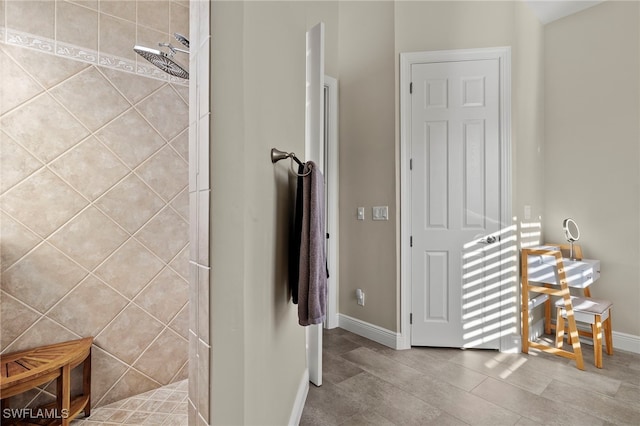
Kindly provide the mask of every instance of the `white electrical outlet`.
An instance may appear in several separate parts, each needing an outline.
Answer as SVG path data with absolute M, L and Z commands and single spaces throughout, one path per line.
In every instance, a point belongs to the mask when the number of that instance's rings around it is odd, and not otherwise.
M 372 207 L 372 219 L 375 220 L 388 220 L 388 206 L 376 206 Z
M 358 305 L 363 306 L 364 306 L 365 300 L 365 295 L 362 289 L 357 289 L 356 292 L 356 296 Z

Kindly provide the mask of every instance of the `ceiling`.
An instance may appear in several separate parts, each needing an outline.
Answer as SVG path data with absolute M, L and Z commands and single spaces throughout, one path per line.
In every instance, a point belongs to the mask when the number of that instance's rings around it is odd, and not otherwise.
M 543 25 L 572 14 L 573 14 L 603 2 L 605 0 L 523 0 L 534 12 Z

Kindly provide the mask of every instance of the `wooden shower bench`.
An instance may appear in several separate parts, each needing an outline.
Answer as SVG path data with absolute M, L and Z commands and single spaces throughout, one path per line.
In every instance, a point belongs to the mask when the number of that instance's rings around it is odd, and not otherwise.
M 86 417 L 90 415 L 91 359 L 91 347 L 93 340 L 92 336 L 81 339 L 44 346 L 22 351 L 0 355 L 0 365 L 2 369 L 0 376 L 0 397 L 2 401 L 1 424 L 6 425 L 59 425 L 68 426 L 73 418 L 83 411 Z M 49 382 L 56 379 L 56 401 L 43 407 L 24 409 L 11 409 L 9 403 L 9 398 Z M 71 398 L 71 389 L 70 376 L 71 370 L 83 363 L 83 393 L 77 397 Z

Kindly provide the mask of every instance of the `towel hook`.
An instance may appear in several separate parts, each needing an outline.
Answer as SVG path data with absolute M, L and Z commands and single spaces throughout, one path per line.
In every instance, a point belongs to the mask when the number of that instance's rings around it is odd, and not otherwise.
M 308 175 L 312 172 L 310 171 L 304 174 L 297 173 L 294 169 L 293 163 L 294 161 L 300 166 L 305 166 L 296 156 L 294 152 L 287 152 L 279 150 L 275 148 L 271 148 L 271 162 L 274 163 L 287 158 L 291 158 L 291 170 L 295 175 L 303 177 Z M 311 164 L 307 166 L 311 169 Z

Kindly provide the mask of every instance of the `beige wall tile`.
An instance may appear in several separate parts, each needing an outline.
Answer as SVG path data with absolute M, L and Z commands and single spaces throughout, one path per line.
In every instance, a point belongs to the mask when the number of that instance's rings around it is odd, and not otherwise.
M 100 1 L 100 12 L 106 14 L 118 17 L 135 23 L 136 19 L 136 2 L 128 0 L 110 0 L 104 1 Z
M 139 394 L 158 387 L 160 384 L 149 379 L 133 369 L 129 369 L 123 376 L 103 398 L 99 403 L 101 405 L 105 405 L 122 399 L 128 396 Z
M 0 27 L 5 27 L 6 9 L 6 1 L 4 0 L 0 0 Z
M 6 0 L 6 14 L 7 28 L 14 29 L 23 32 L 52 39 L 54 38 L 54 24 L 55 2 L 46 0 L 38 1 Z
M 168 384 L 171 380 L 180 370 L 187 360 L 188 352 L 188 345 L 185 339 L 169 329 L 166 329 L 149 347 L 133 366 L 162 384 Z
M 147 165 L 144 170 L 147 180 L 157 180 L 156 174 L 171 175 L 175 171 L 163 169 L 178 159 L 186 164 L 179 134 L 188 126 L 180 123 L 177 134 L 163 137 L 132 107 L 168 85 L 164 82 L 108 68 L 99 68 L 86 63 L 14 45 L 1 45 L 3 59 L 14 65 L 2 66 L 1 75 L 12 66 L 10 78 L 16 77 L 16 84 L 12 84 L 11 112 L 0 117 L 1 166 L 0 205 L 2 239 L 0 243 L 3 295 L 1 309 L 5 317 L 20 315 L 20 320 L 0 323 L 2 344 L 11 348 L 31 347 L 47 343 L 54 339 L 68 340 L 83 334 L 99 334 L 93 352 L 93 407 L 157 387 L 160 383 L 146 377 L 129 365 L 166 329 L 140 307 L 129 307 L 102 332 L 101 327 L 130 299 L 134 298 L 170 261 L 169 275 L 157 278 L 169 288 L 171 278 L 185 286 L 187 242 L 185 235 L 187 211 L 186 181 L 177 189 L 157 188 L 168 199 L 164 201 L 134 174 L 113 185 L 166 146 L 167 151 L 151 162 L 162 169 L 153 170 Z M 103 27 L 102 49 L 111 56 L 127 56 L 117 50 L 118 45 L 130 53 L 136 37 L 131 31 L 135 15 L 135 1 L 103 1 L 58 1 L 59 42 L 73 44 L 72 51 L 85 51 L 92 56 L 99 47 L 97 28 Z M 178 304 L 179 287 L 173 286 L 174 294 L 168 311 L 158 295 L 149 294 L 153 300 L 142 302 L 157 309 L 170 325 L 165 334 L 167 342 L 181 342 L 178 347 L 167 347 L 162 350 L 185 351 L 186 321 L 188 315 L 187 296 Z M 51 18 L 32 35 L 42 35 L 49 29 L 48 39 L 53 37 L 54 10 L 29 8 L 37 2 L 13 2 L 14 11 L 41 14 L 48 11 Z M 138 241 L 125 231 L 135 232 L 170 202 L 169 214 L 160 214 Z M 155 25 L 141 28 L 139 37 L 170 42 L 169 34 L 152 29 Z M 48 316 L 39 320 L 19 338 L 26 323 L 38 312 L 52 308 Z M 169 380 L 184 379 L 187 373 L 186 361 L 175 367 Z M 185 103 L 186 87 L 171 85 L 181 108 Z M 36 247 L 48 235 L 65 254 L 46 243 Z M 141 244 L 143 240 L 163 255 L 162 260 Z M 162 239 L 150 237 L 151 231 L 163 236 L 169 248 L 162 248 Z M 170 229 L 181 231 L 176 244 Z M 89 199 L 95 200 L 95 206 L 83 211 Z M 50 93 L 38 95 L 34 90 L 52 89 Z M 74 375 L 73 386 L 77 388 L 80 378 Z M 153 106 L 148 106 L 145 113 L 153 115 Z M 57 3 L 48 0 L 41 5 L 53 6 Z M 132 339 L 140 347 L 127 347 Z M 98 131 L 95 138 L 90 137 L 90 131 Z M 96 11 L 99 7 L 104 16 L 100 18 Z M 65 180 L 85 195 L 81 196 Z M 163 26 L 170 27 L 169 17 Z M 165 115 L 162 120 L 176 119 Z M 90 271 L 93 275 L 82 281 Z
M 0 234 L 3 238 L 0 238 L 0 271 L 4 271 L 11 266 L 24 255 L 42 241 L 42 239 L 22 225 L 4 213 L 0 211 Z
M 55 37 L 57 41 L 96 51 L 98 50 L 98 14 L 97 10 L 93 10 L 76 4 L 62 1 L 56 3 L 56 32 Z
M 121 93 L 133 104 L 135 104 L 168 83 L 162 81 L 149 78 L 106 68 L 100 68 L 100 70 Z
M 96 130 L 129 108 L 130 104 L 120 95 L 102 74 L 97 71 L 95 67 L 91 67 L 51 90 L 50 93 L 63 105 L 70 111 L 86 126 L 91 130 Z
M 176 92 L 171 87 L 167 85 L 153 94 L 148 98 L 138 104 L 138 108 L 140 112 L 159 132 L 167 141 L 172 139 L 187 128 L 188 114 L 188 106 Z
M 89 276 L 75 288 L 48 313 L 49 317 L 81 336 L 86 337 L 97 335 L 128 303 L 126 299 L 94 277 Z
M 140 241 L 155 254 L 166 262 L 170 261 L 176 255 L 188 244 L 188 225 L 179 215 L 169 208 L 165 208 L 148 223 L 136 234 L 136 238 Z
M 128 238 L 127 233 L 94 207 L 89 207 L 73 219 L 49 238 L 49 242 L 88 269 L 93 269 L 107 257 Z
M 170 2 L 170 26 L 169 31 L 172 35 L 176 32 L 184 36 L 189 40 L 189 8 L 179 3 L 175 2 Z M 178 41 L 176 44 L 182 46 Z
M 47 161 L 56 157 L 89 135 L 88 130 L 77 120 L 66 111 L 48 94 L 44 94 L 28 102 L 16 110 L 0 118 L 0 128 L 42 161 Z
M 170 145 L 187 163 L 189 158 L 189 146 L 188 133 L 188 129 L 185 129 L 184 131 L 170 141 Z
M 189 306 L 188 302 L 183 308 L 174 318 L 169 325 L 169 327 L 185 339 L 188 339 L 188 326 Z
M 151 281 L 149 285 L 136 296 L 134 302 L 163 323 L 168 324 L 173 318 L 184 306 L 188 297 L 188 283 L 184 281 L 174 272 L 170 269 L 166 268 Z
M 99 0 L 65 0 L 88 8 L 89 8 L 93 10 L 98 10 L 99 8 Z
M 17 339 L 12 342 L 13 343 L 4 349 L 8 352 L 13 352 L 32 348 L 40 346 L 58 343 L 79 338 L 79 336 L 75 335 L 48 318 L 43 316 L 31 327 Z
M 0 308 L 0 316 L 3 322 L 10 322 L 12 327 L 2 332 L 0 336 L 0 351 L 6 347 L 16 338 L 37 320 L 40 318 L 40 314 L 18 300 L 12 297 L 7 293 L 3 292 L 1 295 L 2 301 Z
M 185 247 L 171 262 L 169 266 L 176 272 L 186 281 L 188 281 L 189 274 L 188 265 L 188 258 L 189 252 L 188 247 Z
M 139 165 L 157 151 L 165 144 L 164 140 L 135 109 L 131 109 L 107 125 L 97 133 L 97 137 L 108 147 L 122 159 L 126 165 L 133 169 Z
M 6 53 L 4 48 L 0 45 L 0 77 L 2 80 L 0 87 L 0 115 L 5 113 L 18 105 L 42 92 L 43 88 L 40 86 Z
M 31 252 L 15 265 L 2 274 L 1 283 L 2 289 L 25 303 L 32 308 L 44 313 L 74 287 L 86 276 L 87 272 L 57 250 L 48 243 L 44 243 Z
M 109 191 L 102 197 L 96 201 L 96 206 L 98 207 L 116 222 L 130 233 L 134 233 L 150 219 L 154 215 L 164 207 L 165 203 L 145 184 L 136 176 L 136 175 L 131 174 Z
M 102 14 L 100 16 L 99 41 L 99 47 L 100 53 L 105 53 L 132 60 L 136 60 L 136 55 L 133 49 L 135 43 L 136 31 L 136 27 L 134 22 L 128 21 Z
M 169 5 L 169 1 L 161 0 L 146 1 L 144 0 L 137 0 L 137 24 L 155 29 L 162 32 L 167 33 L 169 32 L 170 11 Z
M 88 201 L 81 196 L 48 169 L 41 169 L 0 197 L 0 204 L 3 210 L 24 224 L 28 224 L 30 229 L 42 237 L 46 237 L 56 230 L 87 205 Z
M 92 382 L 91 386 L 92 398 L 92 406 L 96 405 L 106 393 L 127 370 L 128 366 L 96 345 L 92 347 Z
M 90 66 L 88 63 L 81 62 L 39 51 L 11 45 L 2 45 L 3 49 L 19 63 L 21 67 L 40 84 L 47 89 L 67 79 Z
M 137 306 L 131 304 L 112 321 L 96 338 L 96 344 L 103 348 L 108 348 L 109 352 L 116 356 L 123 361 L 130 364 L 142 353 L 164 328 L 160 322 L 154 319 Z
M 164 146 L 160 151 L 150 158 L 135 171 L 144 182 L 148 185 L 166 201 L 173 199 L 177 194 L 185 189 L 188 176 L 188 163 L 172 149 L 168 146 Z M 157 173 L 157 170 L 171 170 L 172 174 L 167 174 Z
M 198 336 L 204 343 L 209 344 L 210 342 L 210 331 L 209 322 L 210 312 L 209 308 L 210 304 L 210 277 L 209 268 L 199 267 L 198 276 Z
M 129 169 L 96 139 L 91 137 L 77 145 L 51 164 L 50 168 L 81 194 L 89 199 L 94 200 L 121 179 L 129 173 Z M 97 169 L 101 173 L 94 173 Z
M 209 380 L 200 380 L 198 383 L 198 410 L 201 415 L 208 425 L 209 421 L 210 404 L 209 393 Z M 208 378 L 210 371 L 210 347 L 202 342 L 198 342 L 198 376 L 204 378 Z
M 151 280 L 162 268 L 164 264 L 155 256 L 134 239 L 132 238 L 125 243 L 96 270 L 95 274 L 112 287 L 132 300 Z
M 16 143 L 8 136 L 4 132 L 0 131 L 0 151 L 3 155 L 0 155 L 0 195 L 7 190 L 24 179 L 44 165 L 22 147 Z
M 170 203 L 171 207 L 186 220 L 188 221 L 189 215 L 189 205 L 188 196 L 189 198 L 188 188 L 186 188 L 178 194 Z

